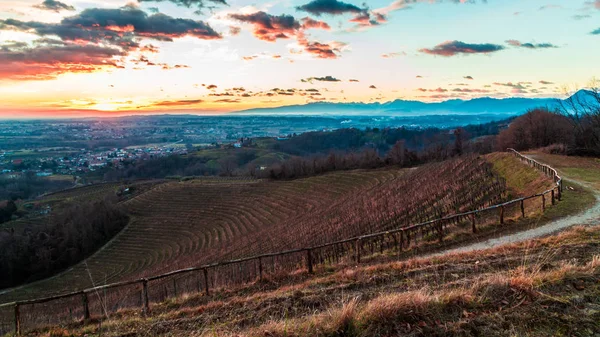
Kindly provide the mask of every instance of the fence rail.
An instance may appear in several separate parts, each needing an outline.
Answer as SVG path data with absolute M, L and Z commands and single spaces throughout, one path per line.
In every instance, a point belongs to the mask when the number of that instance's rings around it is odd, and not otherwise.
M 546 197 L 549 193 L 552 204 L 561 199 L 562 191 L 562 179 L 555 169 L 523 155 L 513 149 L 507 149 L 523 162 L 552 178 L 555 185 L 551 189 L 526 197 L 514 199 L 503 203 L 480 209 L 448 216 L 401 228 L 359 236 L 315 246 L 259 255 L 240 259 L 225 261 L 173 271 L 145 278 L 108 284 L 78 291 L 47 297 L 0 304 L 0 309 L 12 309 L 14 313 L 14 333 L 19 336 L 23 330 L 21 309 L 25 306 L 38 306 L 50 302 L 65 300 L 70 300 L 69 307 L 78 306 L 75 311 L 78 318 L 89 319 L 92 311 L 105 315 L 110 309 L 105 300 L 92 301 L 91 295 L 102 293 L 105 297 L 112 296 L 117 302 L 115 309 L 126 307 L 141 307 L 143 314 L 149 314 L 151 302 L 158 302 L 170 297 L 169 292 L 175 296 L 189 291 L 203 292 L 209 296 L 210 289 L 235 283 L 240 284 L 247 283 L 258 279 L 262 280 L 265 274 L 301 267 L 305 267 L 312 274 L 315 266 L 327 262 L 334 263 L 346 256 L 350 256 L 359 264 L 364 251 L 373 252 L 396 247 L 401 252 L 421 240 L 435 238 L 441 242 L 444 238 L 448 226 L 466 222 L 470 224 L 473 233 L 477 233 L 477 217 L 481 217 L 484 213 L 497 210 L 500 224 L 504 224 L 505 210 L 511 207 L 519 206 L 521 216 L 525 217 L 524 202 L 531 199 L 541 198 L 543 211 L 546 207 Z M 139 296 L 125 298 L 117 293 L 109 293 L 114 290 L 133 286 L 135 293 L 139 292 Z M 73 319 L 73 309 L 69 309 L 69 318 Z M 191 276 L 184 280 L 185 275 Z

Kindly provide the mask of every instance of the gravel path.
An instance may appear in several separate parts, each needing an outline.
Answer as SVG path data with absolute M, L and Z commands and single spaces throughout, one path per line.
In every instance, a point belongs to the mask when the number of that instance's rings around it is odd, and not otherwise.
M 449 253 L 466 252 L 486 249 L 491 248 L 505 244 L 521 242 L 526 240 L 533 239 L 549 235 L 570 227 L 577 225 L 596 225 L 600 224 L 600 192 L 588 183 L 566 177 L 561 174 L 563 178 L 592 190 L 596 198 L 595 204 L 590 208 L 578 214 L 558 219 L 547 224 L 536 228 L 495 238 L 489 239 L 457 248 L 446 250 L 430 256 L 437 256 Z M 567 188 L 567 183 L 564 187 Z

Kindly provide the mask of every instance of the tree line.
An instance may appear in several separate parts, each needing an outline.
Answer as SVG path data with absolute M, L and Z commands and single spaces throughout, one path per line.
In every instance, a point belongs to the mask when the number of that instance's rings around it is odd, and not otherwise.
M 46 218 L 41 222 L 25 223 L 0 230 L 0 288 L 10 287 L 48 277 L 86 258 L 106 243 L 128 223 L 128 216 L 116 207 L 111 199 L 75 204 Z
M 516 119 L 505 129 L 501 131 L 496 140 L 496 149 L 501 150 L 510 147 L 520 150 L 539 148 L 546 148 L 546 151 L 572 155 L 581 155 L 600 156 L 600 91 L 596 89 L 581 91 L 564 101 L 560 101 L 558 106 L 554 108 L 539 108 L 530 110 L 525 114 Z

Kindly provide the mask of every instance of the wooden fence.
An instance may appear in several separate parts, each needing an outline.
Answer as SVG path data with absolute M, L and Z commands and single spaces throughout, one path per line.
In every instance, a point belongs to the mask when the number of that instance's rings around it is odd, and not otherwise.
M 487 217 L 504 225 L 508 211 L 526 217 L 524 201 L 540 198 L 542 212 L 546 207 L 548 202 L 552 204 L 561 199 L 562 189 L 562 180 L 555 169 L 522 155 L 513 149 L 507 149 L 523 162 L 542 172 L 553 180 L 555 184 L 553 188 L 537 194 L 480 209 L 453 215 L 397 229 L 360 236 L 316 246 L 273 253 L 178 270 L 146 278 L 114 283 L 49 297 L 0 304 L 0 317 L 7 317 L 7 309 L 14 320 L 9 329 L 6 322 L 0 324 L 0 333 L 13 331 L 16 336 L 22 334 L 24 321 L 30 322 L 31 327 L 56 324 L 66 321 L 80 319 L 86 320 L 96 315 L 104 315 L 122 308 L 141 308 L 143 314 L 148 314 L 151 309 L 151 303 L 159 303 L 168 298 L 176 297 L 185 293 L 203 292 L 208 296 L 212 289 L 261 280 L 268 274 L 286 273 L 303 268 L 313 273 L 315 266 L 327 263 L 337 263 L 343 258 L 351 257 L 358 264 L 364 255 L 395 248 L 399 253 L 410 248 L 423 240 L 436 240 L 443 241 L 448 232 L 449 227 L 467 223 L 473 233 L 477 232 L 479 223 Z M 24 318 L 23 307 L 28 307 L 28 315 Z M 68 308 L 68 310 L 57 310 L 57 308 Z

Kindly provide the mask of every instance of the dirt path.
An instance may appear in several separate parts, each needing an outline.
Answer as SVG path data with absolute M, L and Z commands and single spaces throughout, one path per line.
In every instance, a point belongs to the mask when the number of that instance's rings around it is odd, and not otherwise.
M 596 225 L 600 224 L 600 191 L 595 188 L 590 184 L 580 180 L 573 179 L 561 173 L 561 177 L 567 181 L 572 182 L 585 187 L 594 193 L 596 200 L 595 204 L 590 208 L 578 214 L 561 218 L 536 228 L 520 232 L 498 237 L 456 248 L 447 250 L 430 255 L 431 256 L 437 256 L 449 253 L 462 252 L 466 252 L 480 250 L 491 248 L 505 244 L 521 242 L 526 240 L 533 239 L 549 235 L 570 227 L 577 225 Z M 533 159 L 539 160 L 533 156 L 529 156 Z M 564 184 L 567 189 L 568 183 Z

